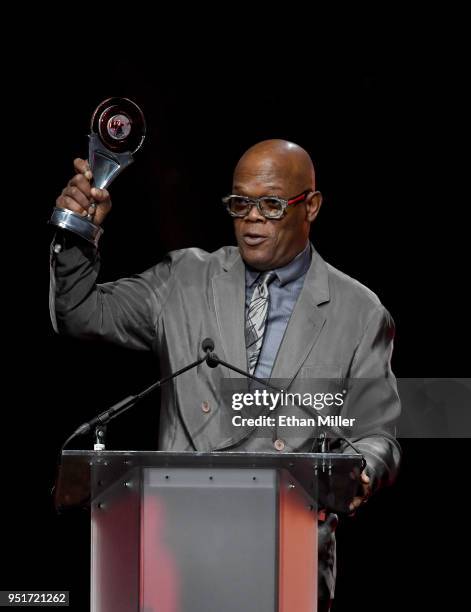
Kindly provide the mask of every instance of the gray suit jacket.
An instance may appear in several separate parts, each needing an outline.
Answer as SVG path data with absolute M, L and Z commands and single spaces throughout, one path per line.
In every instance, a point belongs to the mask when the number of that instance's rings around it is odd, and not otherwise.
M 162 376 L 181 368 L 201 354 L 201 342 L 206 336 L 214 339 L 218 356 L 246 371 L 247 361 L 244 336 L 245 318 L 245 268 L 237 247 L 224 247 L 213 253 L 194 248 L 170 252 L 162 262 L 141 274 L 109 283 L 96 284 L 99 267 L 99 254 L 91 246 L 72 240 L 73 244 L 58 255 L 52 254 L 51 317 L 56 331 L 83 338 L 99 338 L 134 349 L 154 351 L 159 357 Z M 296 391 L 307 379 L 336 379 L 342 387 L 351 379 L 365 379 L 359 403 L 368 424 L 354 441 L 367 460 L 367 469 L 374 489 L 393 481 L 399 464 L 400 448 L 394 438 L 394 422 L 400 411 L 395 379 L 390 366 L 394 332 L 393 320 L 374 293 L 356 281 L 332 267 L 313 249 L 312 262 L 274 363 L 271 379 L 281 379 L 285 390 Z M 239 376 L 222 367 L 211 369 L 204 364 L 163 387 L 160 417 L 159 449 L 173 451 L 193 450 L 206 451 L 229 449 L 276 452 L 271 437 L 260 437 L 248 428 L 235 429 L 230 421 L 234 413 L 221 400 L 225 380 Z M 316 432 L 309 431 L 301 435 L 287 438 L 282 452 L 309 451 Z M 333 558 L 328 569 L 327 590 L 333 591 Z M 290 414 L 307 415 L 298 408 L 290 407 Z M 350 450 L 343 443 L 337 443 L 336 448 L 341 452 Z

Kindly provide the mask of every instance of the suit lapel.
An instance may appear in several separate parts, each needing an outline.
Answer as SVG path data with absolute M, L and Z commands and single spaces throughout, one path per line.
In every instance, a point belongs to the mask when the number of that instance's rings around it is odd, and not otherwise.
M 318 308 L 319 304 L 329 301 L 328 271 L 325 263 L 317 252 L 312 248 L 312 261 L 293 312 L 291 316 L 276 358 L 271 375 L 271 379 L 288 379 L 291 383 L 312 349 L 326 320 L 324 313 Z
M 326 316 L 317 306 L 330 300 L 327 265 L 312 246 L 312 260 L 302 289 L 287 327 L 272 370 L 271 378 L 289 379 L 291 381 L 296 375 L 312 349 L 326 320 Z M 245 268 L 238 250 L 225 271 L 213 278 L 212 283 L 215 311 L 223 352 L 227 361 L 247 371 L 247 359 L 245 343 Z M 231 371 L 231 377 L 239 377 L 239 375 Z M 217 345 L 214 351 L 218 352 Z
M 303 288 L 291 317 L 276 358 L 271 377 L 289 379 L 290 385 L 315 343 L 326 319 L 325 315 L 318 309 L 318 305 L 329 300 L 328 273 L 327 266 L 314 249 L 312 249 L 312 262 L 306 276 Z M 245 343 L 245 267 L 238 251 L 225 271 L 213 278 L 212 285 L 215 311 L 222 347 L 226 360 L 242 369 L 247 371 L 247 359 Z M 230 441 L 230 447 L 249 436 L 256 428 L 240 428 L 239 436 Z M 229 369 L 226 373 L 233 378 L 240 376 Z M 224 447 L 218 445 L 217 450 L 228 447 L 227 443 Z M 216 345 L 215 352 L 219 350 Z
M 215 309 L 218 327 L 221 339 L 223 352 L 227 361 L 243 370 L 247 370 L 247 360 L 245 342 L 245 268 L 238 250 L 232 262 L 228 265 L 227 270 L 213 278 L 212 283 Z M 240 377 L 234 372 L 230 371 L 230 375 L 234 377 Z M 217 345 L 214 352 L 218 353 Z

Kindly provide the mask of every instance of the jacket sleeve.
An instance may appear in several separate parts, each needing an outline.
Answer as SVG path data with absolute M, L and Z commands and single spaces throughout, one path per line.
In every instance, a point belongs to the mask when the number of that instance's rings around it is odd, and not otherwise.
M 59 233 L 51 246 L 50 316 L 55 331 L 84 339 L 102 339 L 129 348 L 148 351 L 156 340 L 157 323 L 164 304 L 171 290 L 171 258 L 169 257 L 154 267 L 141 274 L 111 282 L 101 284 L 97 283 L 100 266 L 100 254 L 94 247 L 75 237 Z M 56 254 L 58 243 L 62 249 Z
M 370 317 L 355 352 L 351 363 L 347 396 L 345 407 L 347 416 L 356 418 L 356 424 L 351 441 L 365 457 L 367 463 L 366 471 L 371 480 L 371 487 L 373 492 L 382 486 L 392 484 L 397 475 L 401 456 L 401 449 L 395 437 L 396 431 L 395 425 L 400 414 L 401 409 L 396 380 L 391 368 L 391 359 L 395 329 L 392 317 L 382 305 L 378 305 Z M 351 452 L 350 447 L 343 442 L 341 446 L 342 452 Z

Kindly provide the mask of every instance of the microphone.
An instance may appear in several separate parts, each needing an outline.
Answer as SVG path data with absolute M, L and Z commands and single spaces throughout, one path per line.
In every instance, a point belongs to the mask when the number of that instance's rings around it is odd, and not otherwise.
M 202 343 L 202 348 L 206 353 L 206 362 L 209 368 L 216 368 L 219 363 L 219 359 L 215 353 L 213 353 L 215 345 L 213 340 L 210 338 L 205 338 Z
M 214 349 L 214 343 L 210 338 L 206 338 L 202 344 L 202 349 L 206 352 L 205 356 L 200 358 L 181 369 L 157 381 L 136 395 L 131 395 L 113 405 L 107 410 L 81 425 L 70 435 L 61 447 L 61 453 L 70 441 L 77 436 L 88 433 L 95 427 L 105 427 L 108 422 L 114 418 L 122 414 L 137 404 L 148 395 L 169 381 L 196 367 L 205 361 L 209 364 L 210 356 L 217 358 L 211 351 Z M 215 365 L 209 367 L 214 367 L 219 364 L 214 361 Z
M 211 352 L 214 350 L 215 346 L 214 341 L 210 338 L 205 338 L 202 343 L 202 350 L 206 352 L 206 353 Z

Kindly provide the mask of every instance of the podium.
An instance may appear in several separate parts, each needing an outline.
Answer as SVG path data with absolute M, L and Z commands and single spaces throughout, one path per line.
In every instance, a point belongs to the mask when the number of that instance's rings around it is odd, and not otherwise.
M 63 452 L 55 490 L 55 504 L 60 512 L 70 507 L 89 506 L 91 515 L 91 611 L 96 612 L 310 612 L 317 610 L 317 520 L 320 507 L 340 512 L 348 511 L 348 503 L 356 493 L 357 481 L 350 472 L 360 473 L 362 457 L 355 454 L 247 453 L 233 452 L 199 453 L 103 451 L 69 451 Z

